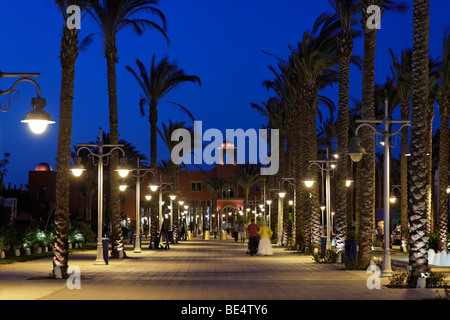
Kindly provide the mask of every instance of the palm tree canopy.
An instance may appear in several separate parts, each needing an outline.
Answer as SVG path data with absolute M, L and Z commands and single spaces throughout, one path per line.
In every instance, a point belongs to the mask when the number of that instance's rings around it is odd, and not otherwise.
M 246 163 L 238 166 L 238 167 L 233 177 L 233 180 L 240 185 L 246 190 L 248 190 L 262 179 L 262 177 L 260 174 L 260 164 L 255 164 Z
M 148 70 L 140 60 L 136 58 L 136 63 L 138 67 L 139 74 L 129 66 L 126 66 L 126 70 L 133 74 L 142 89 L 144 95 L 140 101 L 141 114 L 145 116 L 144 105 L 147 104 L 150 109 L 155 108 L 162 103 L 165 96 L 172 90 L 185 82 L 198 83 L 201 87 L 201 81 L 199 77 L 195 75 L 186 75 L 183 69 L 179 69 L 177 65 L 169 62 L 167 56 L 162 59 L 157 65 L 155 61 L 155 55 L 153 55 L 150 69 Z M 190 112 L 184 106 L 172 101 L 165 101 L 176 105 L 183 111 L 193 120 L 194 118 Z
M 212 198 L 213 197 L 217 196 L 217 193 L 221 191 L 226 184 L 227 183 L 226 180 L 223 179 L 218 177 L 208 177 L 203 183 L 204 186 L 208 189 L 211 194 Z
M 104 39 L 105 47 L 114 48 L 116 39 L 119 32 L 126 27 L 132 27 L 139 36 L 147 29 L 156 29 L 169 41 L 166 31 L 166 20 L 164 15 L 160 10 L 155 7 L 160 2 L 156 0 L 99 0 L 93 2 L 91 7 L 87 9 L 102 30 L 101 34 Z M 140 18 L 139 15 L 148 13 L 158 16 L 162 23 L 162 28 L 158 23 L 144 18 Z

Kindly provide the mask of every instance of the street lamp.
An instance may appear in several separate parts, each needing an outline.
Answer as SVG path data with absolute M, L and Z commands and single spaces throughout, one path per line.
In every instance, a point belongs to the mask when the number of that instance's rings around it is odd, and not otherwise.
M 173 202 L 176 198 L 176 195 L 175 194 L 171 194 L 169 195 L 170 201 L 170 230 L 174 229 L 173 228 Z
M 140 168 L 140 160 L 141 159 L 137 158 L 137 167 L 134 169 L 130 169 L 123 167 L 117 169 L 117 170 L 121 176 L 126 173 L 130 173 L 132 177 L 136 178 L 136 224 L 134 253 L 142 253 L 141 247 L 140 230 L 140 224 L 141 220 L 140 215 L 140 185 L 144 178 L 147 173 L 151 173 L 155 177 L 155 170 L 150 168 Z M 151 200 L 151 195 L 146 195 L 146 200 Z
M 326 250 L 329 250 L 331 247 L 331 201 L 331 192 L 330 188 L 331 182 L 331 171 L 335 170 L 336 166 L 336 159 L 329 159 L 329 151 L 327 147 L 326 154 L 326 160 L 310 160 L 307 172 L 303 181 L 307 187 L 312 187 L 315 181 L 315 179 L 312 174 L 311 167 L 314 165 L 320 169 L 322 174 L 325 172 L 326 180 L 325 182 L 326 186 L 325 204 L 326 214 L 326 223 L 327 227 L 326 240 Z
M 83 171 L 85 170 L 81 163 L 79 155 L 81 150 L 87 150 L 92 158 L 93 163 L 98 166 L 98 224 L 97 247 L 97 257 L 94 264 L 101 265 L 106 264 L 103 257 L 102 231 L 103 221 L 103 173 L 104 159 L 108 160 L 114 151 L 118 150 L 122 152 L 123 157 L 125 157 L 125 153 L 122 144 L 104 144 L 102 130 L 100 127 L 99 142 L 95 144 L 77 144 L 76 162 L 71 169 L 72 173 L 76 176 L 80 176 Z M 103 148 L 110 148 L 109 152 L 103 153 Z M 93 148 L 97 148 L 98 152 L 94 153 Z M 124 255 L 121 250 L 118 255 Z M 98 160 L 94 161 L 96 157 Z
M 283 200 L 286 194 L 286 193 L 284 190 L 280 190 L 278 193 L 279 196 L 278 201 L 278 236 L 277 243 L 280 247 L 282 245 L 282 241 L 283 223 Z
M 325 236 L 324 225 L 324 217 L 323 213 L 326 208 L 326 207 L 323 203 L 320 205 L 321 213 L 321 220 L 322 224 L 321 222 L 322 228 L 322 236 Z
M 157 183 L 153 182 L 149 185 L 150 190 L 154 192 L 158 190 L 159 192 L 159 215 L 158 213 L 159 221 L 159 230 L 161 230 L 162 225 L 164 221 L 163 222 L 162 208 L 163 204 L 162 197 L 164 193 L 168 193 L 169 191 L 165 188 L 170 186 L 172 190 L 173 188 L 173 183 L 168 183 L 159 181 L 161 182 Z M 152 244 L 150 244 L 150 249 L 152 246 Z
M 360 161 L 366 150 L 361 145 L 361 139 L 358 135 L 358 132 L 361 127 L 368 127 L 376 134 L 382 137 L 384 143 L 382 146 L 384 149 L 384 237 L 383 260 L 383 268 L 380 277 L 388 277 L 393 274 L 391 266 L 391 262 L 389 245 L 390 241 L 390 227 L 389 229 L 390 220 L 390 149 L 394 147 L 391 143 L 391 137 L 392 137 L 400 133 L 402 129 L 410 125 L 410 121 L 406 120 L 394 120 L 390 119 L 388 111 L 388 101 L 386 98 L 384 109 L 385 114 L 383 120 L 356 120 L 357 123 L 362 123 L 356 128 L 355 135 L 357 136 L 352 138 L 352 144 L 347 153 L 355 163 L 356 162 Z M 391 124 L 401 124 L 400 128 L 396 132 L 391 132 Z M 378 132 L 376 125 L 381 124 L 383 125 L 382 132 Z
M 55 123 L 51 118 L 49 114 L 43 110 L 46 105 L 46 100 L 40 97 L 40 88 L 37 82 L 32 78 L 36 77 L 40 77 L 40 73 L 6 73 L 0 72 L 0 79 L 6 77 L 19 78 L 21 79 L 16 80 L 12 86 L 8 89 L 4 91 L 0 90 L 0 97 L 7 94 L 9 95 L 8 103 L 7 105 L 4 103 L 0 104 L 0 111 L 5 112 L 9 111 L 10 107 L 11 97 L 12 94 L 13 99 L 18 99 L 19 95 L 15 88 L 19 83 L 24 82 L 30 82 L 36 87 L 37 91 L 37 97 L 31 99 L 31 103 L 33 110 L 27 113 L 25 119 L 20 121 L 23 123 L 27 123 L 31 131 L 35 134 L 42 134 L 46 129 L 48 125 Z

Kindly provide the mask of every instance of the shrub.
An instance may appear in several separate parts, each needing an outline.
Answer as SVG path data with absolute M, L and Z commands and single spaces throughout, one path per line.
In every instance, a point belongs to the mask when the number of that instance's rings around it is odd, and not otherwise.
M 22 239 L 22 243 L 24 247 L 31 247 L 35 248 L 40 247 L 45 247 L 52 243 L 53 239 L 53 235 L 52 233 L 43 231 L 39 229 L 35 229 L 35 230 L 28 232 Z
M 436 233 L 430 233 L 429 235 L 428 244 L 429 248 L 434 250 L 435 252 L 439 252 L 439 235 Z
M 75 229 L 69 234 L 68 241 L 70 243 L 83 243 L 85 242 L 85 238 L 83 234 L 80 230 L 76 229 Z
M 426 279 L 426 288 L 448 288 L 448 281 L 445 281 L 446 275 L 442 273 L 432 272 L 428 272 Z M 394 274 L 393 276 L 389 277 L 389 282 L 387 287 L 392 288 L 408 288 L 411 278 L 411 274 L 408 272 L 403 272 L 398 274 Z
M 335 250 L 333 249 L 328 249 L 323 256 L 320 254 L 313 255 L 313 258 L 316 262 L 321 263 L 334 263 L 336 262 L 337 254 Z
M 448 281 L 444 280 L 446 279 L 446 275 L 442 273 L 432 272 L 430 272 L 426 280 L 426 284 L 427 288 L 447 288 L 448 286 Z
M 84 222 L 78 221 L 71 224 L 71 230 L 69 233 L 69 243 L 70 241 L 71 243 L 70 238 L 72 235 L 72 240 L 77 240 L 71 242 L 91 242 L 96 240 L 96 236 L 92 230 L 91 226 Z M 83 240 L 81 240 L 80 233 L 83 238 Z

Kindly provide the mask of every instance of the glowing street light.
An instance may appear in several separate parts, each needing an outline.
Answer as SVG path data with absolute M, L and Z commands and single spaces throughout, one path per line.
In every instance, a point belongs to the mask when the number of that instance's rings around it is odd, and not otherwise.
M 140 160 L 141 159 L 137 158 L 137 167 L 133 169 L 130 169 L 126 166 L 125 162 L 121 162 L 121 166 L 117 170 L 121 176 L 125 174 L 131 174 L 132 177 L 136 179 L 136 206 L 135 204 L 136 210 L 135 214 L 136 216 L 136 223 L 135 238 L 134 253 L 142 253 L 141 244 L 140 233 L 141 219 L 140 215 L 141 211 L 140 206 L 140 186 L 146 174 L 150 173 L 155 177 L 155 171 L 150 168 L 140 168 Z M 147 201 L 151 201 L 151 195 L 147 194 L 145 197 Z
M 347 153 L 355 163 L 356 162 L 360 161 L 366 150 L 361 145 L 362 139 L 358 137 L 358 133 L 361 127 L 368 127 L 377 135 L 381 136 L 383 139 L 383 143 L 379 145 L 384 148 L 384 177 L 383 181 L 384 187 L 384 237 L 383 260 L 383 268 L 380 277 L 390 277 L 393 273 L 391 266 L 390 250 L 389 246 L 390 242 L 390 211 L 389 213 L 391 200 L 390 193 L 390 149 L 394 147 L 391 144 L 391 137 L 392 137 L 400 133 L 402 129 L 410 125 L 410 121 L 398 120 L 392 120 L 389 116 L 388 101 L 386 98 L 384 109 L 385 112 L 383 120 L 356 120 L 356 122 L 361 124 L 356 129 L 355 134 L 356 136 L 352 138 L 352 144 Z M 391 126 L 394 124 L 401 124 L 400 128 L 396 132 L 391 132 Z M 381 133 L 377 129 L 377 125 L 381 125 L 383 125 Z
M 103 229 L 103 216 L 104 212 L 103 207 L 103 176 L 104 158 L 109 158 L 114 151 L 118 150 L 122 152 L 122 156 L 125 157 L 125 151 L 121 148 L 125 146 L 121 144 L 104 144 L 103 139 L 102 128 L 100 128 L 99 138 L 99 142 L 95 144 L 77 144 L 76 161 L 71 170 L 74 175 L 79 177 L 85 169 L 82 165 L 79 155 L 81 150 L 87 150 L 92 157 L 93 164 L 98 166 L 98 221 L 97 244 L 97 256 L 94 264 L 99 265 L 104 265 L 106 263 L 103 257 L 103 245 L 102 241 Z M 119 248 L 119 256 L 123 257 L 123 248 Z M 103 151 L 104 148 L 110 148 L 109 152 L 105 153 Z M 93 152 L 96 147 L 97 152 Z M 96 161 L 93 159 L 95 158 L 99 159 Z
M 331 177 L 330 173 L 336 169 L 336 159 L 329 159 L 329 151 L 327 147 L 326 154 L 326 160 L 311 160 L 307 171 L 305 175 L 304 182 L 307 187 L 312 187 L 315 182 L 316 182 L 311 170 L 311 166 L 315 165 L 321 170 L 322 174 L 325 172 L 325 184 L 326 192 L 325 199 L 326 221 L 327 228 L 326 239 L 326 250 L 331 249 L 331 227 L 330 229 L 331 221 Z
M 14 99 L 18 99 L 19 95 L 15 88 L 19 83 L 24 82 L 30 82 L 36 87 L 37 91 L 37 97 L 31 99 L 31 104 L 34 109 L 27 113 L 25 119 L 20 121 L 23 123 L 27 123 L 30 129 L 33 133 L 38 135 L 43 133 L 46 129 L 49 124 L 53 124 L 56 122 L 51 120 L 51 118 L 49 114 L 43 110 L 46 105 L 46 99 L 40 97 L 40 88 L 37 82 L 30 78 L 40 77 L 40 73 L 6 73 L 0 72 L 0 79 L 5 77 L 20 78 L 8 89 L 4 91 L 0 90 L 0 97 L 7 94 L 9 95 L 8 105 L 4 104 L 0 104 L 0 111 L 5 112 L 9 111 L 11 104 L 10 105 L 11 95 Z

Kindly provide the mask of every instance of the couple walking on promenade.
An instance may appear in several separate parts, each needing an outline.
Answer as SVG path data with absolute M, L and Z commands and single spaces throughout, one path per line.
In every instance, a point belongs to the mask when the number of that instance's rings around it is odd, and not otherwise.
M 272 236 L 273 232 L 267 224 L 263 222 L 260 227 L 255 223 L 255 219 L 253 217 L 250 224 L 247 229 L 249 233 L 249 250 L 252 257 L 254 254 L 261 255 L 272 255 L 273 253 L 271 242 L 270 240 Z

